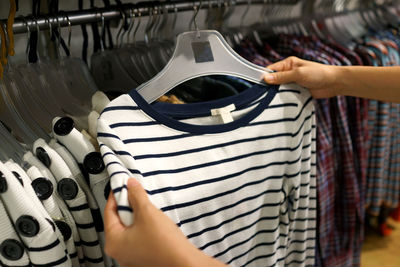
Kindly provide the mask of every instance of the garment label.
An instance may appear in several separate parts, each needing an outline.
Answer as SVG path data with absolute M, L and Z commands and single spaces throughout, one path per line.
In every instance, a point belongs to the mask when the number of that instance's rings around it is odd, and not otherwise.
M 211 109 L 211 115 L 214 116 L 218 116 L 222 119 L 223 123 L 228 123 L 233 122 L 233 118 L 231 114 L 231 112 L 235 110 L 236 108 L 234 104 L 230 104 L 230 105 L 220 108 L 215 109 Z

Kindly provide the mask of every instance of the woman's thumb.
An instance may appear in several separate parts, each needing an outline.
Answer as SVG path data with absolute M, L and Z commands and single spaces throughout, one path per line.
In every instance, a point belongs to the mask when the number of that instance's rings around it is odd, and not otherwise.
M 150 203 L 149 199 L 148 198 L 147 193 L 142 186 L 137 180 L 133 178 L 129 178 L 127 182 L 128 193 L 128 197 L 130 204 L 131 205 L 133 209 L 135 214 L 139 214 L 141 209 L 146 205 Z
M 283 84 L 287 83 L 296 82 L 295 79 L 295 72 L 292 70 L 288 70 L 290 71 L 284 71 L 271 73 L 267 73 L 264 75 L 264 79 L 266 83 L 271 84 Z

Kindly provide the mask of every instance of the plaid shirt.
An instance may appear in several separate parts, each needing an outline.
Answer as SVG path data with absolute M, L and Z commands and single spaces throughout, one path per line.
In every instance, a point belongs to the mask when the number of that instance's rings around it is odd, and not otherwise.
M 399 125 L 400 118 L 399 114 L 400 108 L 399 104 L 376 101 L 369 101 L 369 126 L 371 138 L 369 145 L 369 149 L 367 175 L 367 185 L 366 204 L 369 215 L 378 216 L 383 209 L 391 209 L 395 208 L 399 205 L 400 191 L 400 178 L 399 161 L 400 123 Z M 367 46 L 380 58 L 380 62 L 387 65 L 399 64 L 399 58 L 393 53 L 399 53 L 391 47 L 387 47 L 389 54 L 385 54 L 380 50 L 375 47 Z

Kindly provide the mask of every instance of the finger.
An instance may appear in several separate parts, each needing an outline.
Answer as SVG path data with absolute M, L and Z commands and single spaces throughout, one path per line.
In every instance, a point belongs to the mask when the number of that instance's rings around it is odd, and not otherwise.
M 141 211 L 143 207 L 149 204 L 151 204 L 148 198 L 147 193 L 141 185 L 136 179 L 132 178 L 130 178 L 127 183 L 128 191 L 128 197 L 130 204 L 132 207 L 136 215 L 140 215 Z
M 117 203 L 113 194 L 113 192 L 110 192 L 110 194 L 104 210 L 104 219 L 105 233 L 115 234 L 115 231 L 120 231 L 124 229 L 125 229 L 125 227 L 120 220 L 119 217 L 117 210 Z
M 273 73 L 267 73 L 264 75 L 264 79 L 266 83 L 271 84 L 283 84 L 287 83 L 296 82 L 296 72 L 291 70 L 292 71 L 285 71 Z
M 287 71 L 293 69 L 293 68 L 301 65 L 301 61 L 299 58 L 295 57 L 292 56 L 280 61 L 275 63 L 268 66 L 266 67 L 268 68 L 275 71 Z

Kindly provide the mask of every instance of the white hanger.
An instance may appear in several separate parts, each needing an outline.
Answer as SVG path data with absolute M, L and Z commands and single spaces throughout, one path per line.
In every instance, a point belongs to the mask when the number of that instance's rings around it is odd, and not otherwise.
M 266 71 L 272 72 L 266 69 L 249 62 L 240 56 L 231 48 L 223 37 L 219 32 L 212 30 L 199 31 L 195 20 L 196 31 L 185 32 L 178 35 L 175 50 L 173 56 L 164 69 L 149 81 L 141 85 L 136 89 L 141 96 L 149 103 L 154 101 L 178 85 L 188 80 L 202 76 L 213 75 L 229 75 L 238 77 L 255 83 L 264 84 L 263 80 L 263 76 Z M 195 8 L 196 16 L 198 11 Z

